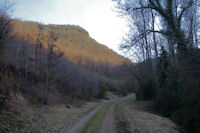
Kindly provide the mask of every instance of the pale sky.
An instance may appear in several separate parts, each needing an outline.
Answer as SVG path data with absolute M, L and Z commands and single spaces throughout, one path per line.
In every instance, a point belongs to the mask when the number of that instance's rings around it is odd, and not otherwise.
M 119 52 L 118 48 L 122 38 L 128 30 L 127 25 L 125 20 L 121 19 L 115 11 L 114 4 L 111 0 L 11 0 L 15 3 L 13 15 L 13 18 L 17 18 L 23 20 L 28 20 L 41 22 L 47 24 L 69 24 L 78 25 L 82 27 L 88 31 L 91 37 L 95 39 L 98 42 L 107 46 L 117 52 Z

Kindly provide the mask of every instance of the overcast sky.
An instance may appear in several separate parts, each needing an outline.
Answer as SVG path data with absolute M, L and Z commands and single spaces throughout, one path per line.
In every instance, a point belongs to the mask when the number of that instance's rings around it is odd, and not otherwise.
M 91 37 L 95 39 L 99 43 L 106 45 L 110 48 L 118 52 L 118 47 L 122 37 L 128 31 L 127 28 L 126 23 L 123 19 L 119 18 L 117 13 L 113 11 L 115 9 L 112 0 L 12 0 L 15 4 L 14 8 L 13 17 L 23 20 L 27 20 L 38 21 L 47 24 L 51 23 L 52 24 L 69 24 L 78 25 L 82 27 L 88 31 Z

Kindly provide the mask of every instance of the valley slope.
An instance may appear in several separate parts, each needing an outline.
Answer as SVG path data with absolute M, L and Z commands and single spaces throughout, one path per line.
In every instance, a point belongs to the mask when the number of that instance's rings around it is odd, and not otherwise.
M 107 47 L 101 44 L 100 44 L 90 37 L 88 32 L 84 29 L 78 26 L 72 25 L 42 25 L 43 29 L 43 41 L 48 35 L 48 31 L 53 32 L 58 36 L 58 40 L 56 42 L 57 47 L 62 51 L 64 52 L 64 56 L 68 58 L 71 61 L 76 64 L 87 65 L 90 63 L 99 63 L 108 64 L 113 66 L 117 66 L 122 64 L 126 62 L 126 63 L 130 62 L 130 61 L 123 57 L 119 55 L 115 52 Z M 25 21 L 13 20 L 12 23 L 13 27 L 12 34 L 24 39 L 26 41 L 27 41 L 32 44 L 37 41 L 37 37 L 39 33 L 39 28 L 41 28 L 41 24 L 34 22 Z

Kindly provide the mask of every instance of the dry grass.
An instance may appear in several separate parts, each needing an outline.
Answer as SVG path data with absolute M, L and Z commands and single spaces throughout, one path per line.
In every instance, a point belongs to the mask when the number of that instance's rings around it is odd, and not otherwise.
M 46 125 L 45 124 L 46 122 L 40 114 L 40 113 L 35 110 L 29 106 L 27 100 L 24 99 L 22 95 L 18 94 L 17 95 L 12 97 L 8 100 L 6 101 L 6 105 L 4 109 L 0 111 L 0 132 L 3 133 L 38 133 L 43 132 L 45 133 L 49 131 Z
M 18 92 L 16 96 L 11 96 L 11 98 L 6 102 L 6 106 L 4 108 L 0 113 L 0 133 L 50 133 L 59 133 L 65 128 L 67 128 L 73 125 L 79 118 L 87 113 L 94 108 L 100 103 L 97 102 L 87 102 L 87 104 L 80 103 L 83 105 L 80 107 L 74 107 L 70 106 L 70 108 L 68 108 L 63 104 L 49 105 L 45 105 L 37 106 L 30 103 L 19 93 Z
M 139 102 L 135 101 L 127 105 L 127 109 L 129 117 L 130 124 L 132 129 L 132 132 L 137 133 L 179 133 L 176 126 L 173 122 L 166 118 L 156 115 L 147 112 L 142 109 L 145 109 L 146 111 L 146 102 Z
M 84 115 L 97 106 L 100 103 L 94 102 L 87 102 L 87 104 L 85 104 L 80 107 L 73 107 L 67 108 L 64 104 L 49 106 L 41 108 L 40 107 L 40 112 L 43 116 L 47 122 L 48 127 L 51 127 L 50 130 L 55 133 L 57 132 L 59 133 L 63 131 L 61 130 L 65 130 L 67 129 L 76 123 L 77 120 Z

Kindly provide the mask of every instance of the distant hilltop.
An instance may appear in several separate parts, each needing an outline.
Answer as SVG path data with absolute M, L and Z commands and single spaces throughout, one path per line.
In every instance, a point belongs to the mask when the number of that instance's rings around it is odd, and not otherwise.
M 88 32 L 84 29 L 79 26 L 73 25 L 55 25 L 49 24 L 51 25 L 43 25 L 43 33 L 44 31 L 43 39 L 44 41 L 47 37 L 47 31 L 53 31 L 58 37 L 56 44 L 58 48 L 59 49 L 64 52 L 64 56 L 66 57 L 72 62 L 76 64 L 87 65 L 87 63 L 99 63 L 108 64 L 114 66 L 122 65 L 124 63 L 132 63 L 131 61 L 118 54 L 104 45 L 100 44 L 90 37 Z M 12 34 L 24 39 L 25 40 L 32 44 L 34 44 L 34 40 L 36 40 L 36 38 L 39 32 L 40 23 L 36 22 L 26 21 L 14 20 L 12 21 L 13 29 Z

